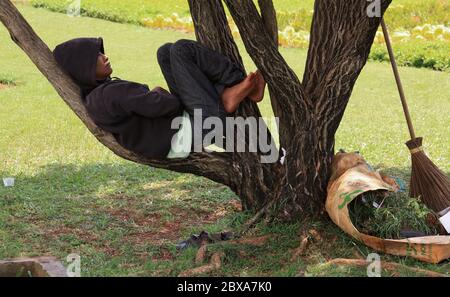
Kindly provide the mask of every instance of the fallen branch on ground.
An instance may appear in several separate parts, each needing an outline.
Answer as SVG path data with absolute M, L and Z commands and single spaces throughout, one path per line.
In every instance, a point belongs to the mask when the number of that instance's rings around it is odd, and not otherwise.
M 315 240 L 318 242 L 322 242 L 323 240 L 322 236 L 320 234 L 317 230 L 313 229 L 310 229 L 308 232 L 313 238 Z
M 200 247 L 197 253 L 195 261 L 196 265 L 199 265 L 203 263 L 206 256 L 207 250 L 207 245 L 205 244 Z
M 405 269 L 411 272 L 420 273 L 425 275 L 429 277 L 446 277 L 446 275 L 432 271 L 427 270 L 423 269 L 410 267 L 395 263 L 389 262 L 381 262 L 381 268 L 388 270 L 392 270 Z M 339 259 L 334 259 L 326 263 L 326 265 L 339 265 L 348 266 L 367 267 L 370 263 L 365 260 L 359 259 L 345 259 L 337 258 Z
M 297 260 L 299 256 L 303 255 L 306 250 L 308 246 L 309 241 L 309 237 L 307 235 L 303 235 L 301 238 L 300 242 L 301 242 L 299 247 L 295 249 L 293 255 L 291 259 L 291 262 L 293 262 Z
M 266 214 L 269 209 L 275 205 L 276 200 L 272 200 L 264 207 L 260 210 L 250 219 L 244 224 L 240 232 L 239 233 L 240 236 L 242 236 L 248 232 L 253 226 L 254 225 Z
M 206 265 L 184 271 L 179 274 L 178 277 L 192 277 L 197 275 L 209 273 L 217 270 L 220 269 L 221 265 L 221 258 L 222 258 L 224 254 L 222 252 L 218 252 L 212 255 L 210 263 Z

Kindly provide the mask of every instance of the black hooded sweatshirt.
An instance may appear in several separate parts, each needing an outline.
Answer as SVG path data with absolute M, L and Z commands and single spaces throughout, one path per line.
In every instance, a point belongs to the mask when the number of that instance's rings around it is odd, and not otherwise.
M 172 138 L 178 129 L 171 129 L 172 120 L 182 114 L 181 104 L 178 98 L 167 92 L 159 91 L 151 91 L 147 85 L 118 79 L 109 78 L 103 81 L 96 81 L 96 68 L 99 52 L 104 53 L 103 38 L 79 38 L 68 41 L 57 46 L 53 52 L 55 58 L 58 63 L 72 78 L 81 88 L 83 101 L 92 120 L 101 128 L 113 134 L 117 141 L 124 147 L 145 157 L 163 159 L 167 156 L 170 150 Z

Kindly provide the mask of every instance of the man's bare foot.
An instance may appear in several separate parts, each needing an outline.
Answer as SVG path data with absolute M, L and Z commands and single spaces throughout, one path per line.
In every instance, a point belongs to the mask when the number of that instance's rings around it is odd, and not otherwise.
M 259 70 L 255 73 L 256 77 L 256 86 L 252 92 L 250 93 L 248 97 L 254 102 L 258 103 L 262 101 L 264 98 L 265 92 L 266 82 L 260 71 Z
M 242 82 L 234 86 L 229 88 L 225 88 L 222 95 L 222 99 L 225 109 L 227 113 L 234 113 L 237 109 L 242 101 L 249 96 L 250 93 L 255 89 L 257 80 L 256 79 L 257 75 L 254 73 L 250 73 Z

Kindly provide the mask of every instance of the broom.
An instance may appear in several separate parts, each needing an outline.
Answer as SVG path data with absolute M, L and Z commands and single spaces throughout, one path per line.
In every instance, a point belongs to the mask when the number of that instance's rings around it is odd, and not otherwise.
M 412 155 L 412 169 L 410 189 L 410 196 L 414 198 L 419 198 L 431 209 L 438 213 L 450 207 L 450 180 L 426 155 L 423 148 L 423 138 L 416 137 L 414 130 L 405 95 L 400 77 L 387 27 L 383 19 L 381 23 L 389 55 L 399 92 L 411 137 L 411 140 L 406 143 Z

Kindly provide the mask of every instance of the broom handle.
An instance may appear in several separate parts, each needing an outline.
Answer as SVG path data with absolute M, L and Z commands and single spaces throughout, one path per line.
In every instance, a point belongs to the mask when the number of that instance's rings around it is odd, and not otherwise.
M 409 130 L 412 140 L 416 139 L 416 136 L 412 122 L 405 94 L 400 76 L 397 65 L 390 38 L 388 30 L 383 18 L 381 24 L 383 31 L 387 48 L 395 77 L 399 92 L 403 107 Z

